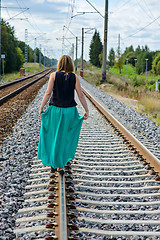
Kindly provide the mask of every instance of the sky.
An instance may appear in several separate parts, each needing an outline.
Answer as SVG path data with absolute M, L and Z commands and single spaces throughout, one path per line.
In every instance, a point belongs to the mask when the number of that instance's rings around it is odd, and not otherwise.
M 28 44 L 33 48 L 42 46 L 41 47 L 43 54 L 58 59 L 63 54 L 73 54 L 73 43 L 74 45 L 74 60 L 75 58 L 76 35 L 78 38 L 78 59 L 81 55 L 81 48 L 82 28 L 85 28 L 84 41 L 84 59 L 89 60 L 89 47 L 95 29 L 99 31 L 102 43 L 103 43 L 105 4 L 105 0 L 1 0 L 1 16 L 4 20 L 8 21 L 11 26 L 14 26 L 17 39 L 25 42 L 25 28 L 28 32 Z M 135 49 L 138 45 L 142 46 L 147 45 L 151 51 L 160 50 L 160 0 L 108 0 L 108 36 L 107 47 L 108 53 L 112 46 L 116 52 L 118 45 L 118 36 L 120 33 L 120 47 L 122 52 L 132 44 Z M 96 8 L 98 12 L 89 4 L 89 2 Z M 94 29 L 89 31 L 89 28 Z

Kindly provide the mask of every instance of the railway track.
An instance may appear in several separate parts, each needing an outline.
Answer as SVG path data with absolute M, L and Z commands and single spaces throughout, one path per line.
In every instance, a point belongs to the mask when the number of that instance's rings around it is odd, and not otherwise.
M 1 85 L 0 86 L 0 97 L 1 95 L 0 102 L 0 106 L 7 101 L 21 92 L 44 77 L 48 74 L 49 74 L 51 70 L 45 69 L 47 70 L 44 70 L 35 74 L 28 76 L 18 80 Z M 40 75 L 39 76 L 39 77 L 36 76 Z
M 30 102 L 34 99 L 38 91 L 48 79 L 47 75 L 49 74 L 51 70 L 46 70 L 42 71 L 33 75 L 29 76 L 26 77 L 4 85 L 0 85 L 0 145 L 11 130 L 19 118 L 23 113 L 27 107 Z
M 61 175 L 49 167 L 43 166 L 40 161 L 35 158 L 33 161 L 32 170 L 26 188 L 26 199 L 23 208 L 19 210 L 17 220 L 17 227 L 15 231 L 18 240 L 33 239 L 39 240 L 42 239 L 48 240 L 57 239 L 62 240 L 73 239 L 73 240 L 84 239 L 160 239 L 160 179 L 159 175 L 160 171 L 160 161 L 127 131 L 109 114 L 84 90 L 87 95 L 94 104 L 89 103 L 90 113 L 90 118 L 86 121 L 83 124 L 75 159 L 66 166 L 65 174 Z M 101 113 L 99 113 L 95 107 L 95 103 Z

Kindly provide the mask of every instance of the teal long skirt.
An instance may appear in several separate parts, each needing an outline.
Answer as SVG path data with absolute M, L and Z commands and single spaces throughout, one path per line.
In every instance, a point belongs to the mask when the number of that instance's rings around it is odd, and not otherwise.
M 73 160 L 74 158 L 78 142 L 81 128 L 83 120 L 83 116 L 79 116 L 79 114 L 76 107 L 62 108 L 50 105 L 45 112 L 41 112 L 41 119 L 42 119 L 40 131 L 38 149 L 37 158 L 42 160 L 42 164 L 46 166 L 51 166 L 54 168 L 64 168 L 68 161 Z

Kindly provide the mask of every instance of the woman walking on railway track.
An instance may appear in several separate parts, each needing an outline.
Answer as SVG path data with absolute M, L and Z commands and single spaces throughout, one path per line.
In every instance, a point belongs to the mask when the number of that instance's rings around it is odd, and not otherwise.
M 72 60 L 68 55 L 63 55 L 59 60 L 57 66 L 57 72 L 52 73 L 50 76 L 48 86 L 44 96 L 40 107 L 39 114 L 42 120 L 39 139 L 38 150 L 37 158 L 42 160 L 43 165 L 49 166 L 63 173 L 63 169 L 69 160 L 73 160 L 77 146 L 83 119 L 85 120 L 89 117 L 89 112 L 87 104 L 81 88 L 80 82 L 78 77 L 73 73 L 74 67 Z M 76 90 L 79 99 L 81 103 L 85 110 L 84 116 L 79 116 L 76 106 L 77 104 L 74 98 L 74 90 Z M 45 112 L 43 112 L 43 108 L 49 99 L 50 97 L 49 106 Z

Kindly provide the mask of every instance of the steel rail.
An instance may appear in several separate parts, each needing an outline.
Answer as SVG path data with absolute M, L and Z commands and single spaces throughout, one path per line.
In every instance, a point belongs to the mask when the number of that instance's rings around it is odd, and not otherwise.
M 20 214 L 35 211 L 43 211 L 40 215 L 25 217 L 17 219 L 17 223 L 27 222 L 50 219 L 52 222 L 48 223 L 48 226 L 45 225 L 21 228 L 15 230 L 15 233 L 44 231 L 47 230 L 54 231 L 54 235 L 47 236 L 43 239 L 48 240 L 52 239 L 63 240 L 71 239 L 75 240 L 80 238 L 70 236 L 70 230 L 79 230 L 74 225 L 69 223 L 70 218 L 69 217 L 68 210 L 76 209 L 68 201 L 82 202 L 82 203 L 90 205 L 90 208 L 78 206 L 77 208 L 77 212 L 85 212 L 88 214 L 92 213 L 95 215 L 106 214 L 108 215 L 117 214 L 126 216 L 136 214 L 143 215 L 144 213 L 150 216 L 160 214 L 160 210 L 155 210 L 151 209 L 146 211 L 142 210 L 124 210 L 123 208 L 119 210 L 114 209 L 112 210 L 97 209 L 93 206 L 98 206 L 103 205 L 107 206 L 115 203 L 111 200 L 103 202 L 99 200 L 95 201 L 91 199 L 83 200 L 83 195 L 91 197 L 101 197 L 102 193 L 94 192 L 100 190 L 120 190 L 120 192 L 115 193 L 103 193 L 104 198 L 121 197 L 128 198 L 132 197 L 138 199 L 136 201 L 127 202 L 126 198 L 124 202 L 114 202 L 118 205 L 155 206 L 159 204 L 159 200 L 151 202 L 143 202 L 143 198 L 160 197 L 160 192 L 148 192 L 144 193 L 143 190 L 152 190 L 160 188 L 160 186 L 145 186 L 146 183 L 153 182 L 153 179 L 148 179 L 148 177 L 153 177 L 146 168 L 140 169 L 140 167 L 144 166 L 137 162 L 142 160 L 142 164 L 146 161 L 150 162 L 156 172 L 156 176 L 160 171 L 160 167 L 159 160 L 147 149 L 124 127 L 110 114 L 103 107 L 93 96 L 83 89 L 83 91 L 93 104 L 103 115 L 117 131 L 121 138 L 120 140 L 111 137 L 112 145 L 113 146 L 119 142 L 119 149 L 122 144 L 126 143 L 131 147 L 130 151 L 133 156 L 128 155 L 129 151 L 123 145 L 122 147 L 121 156 L 117 155 L 118 148 L 114 149 L 114 151 L 103 151 L 104 156 L 95 149 L 95 153 L 91 149 L 83 151 L 82 146 L 87 146 L 86 143 L 94 148 L 94 143 L 104 148 L 109 145 L 110 141 L 106 139 L 109 135 L 104 135 L 100 141 L 99 136 L 99 131 L 93 134 L 97 140 L 85 138 L 85 134 L 88 136 L 93 133 L 84 130 L 82 145 L 80 142 L 79 150 L 72 166 L 75 173 L 72 174 L 70 170 L 63 175 L 57 173 L 53 176 L 54 182 L 44 182 L 50 179 L 49 167 L 45 167 L 39 164 L 41 161 L 37 160 L 33 160 L 33 164 L 28 182 L 30 184 L 26 188 L 27 191 L 24 195 L 28 198 L 24 201 L 32 206 L 18 210 Z M 139 236 L 160 236 L 160 232 L 153 232 L 113 231 L 93 229 L 83 227 L 85 228 L 80 228 L 80 231 L 91 234 L 97 234 L 100 236 L 120 236 Z M 133 224 L 135 220 L 98 220 L 98 217 L 94 218 L 86 217 L 78 217 L 78 220 L 91 223 L 104 224 Z M 69 201 L 68 198 L 69 189 L 68 180 L 68 174 L 70 179 L 74 178 L 76 190 L 71 189 L 71 193 L 73 193 L 80 196 L 80 199 L 69 196 Z M 99 164 L 103 163 L 103 158 L 107 156 L 108 152 L 107 163 L 104 159 L 106 166 L 93 166 L 96 170 L 91 170 L 92 166 L 83 166 L 82 162 L 88 162 L 95 163 L 92 161 L 98 159 L 97 162 Z M 105 184 L 121 184 L 128 185 L 130 182 L 133 186 L 116 187 L 104 186 L 91 186 L 90 184 L 96 184 L 97 182 Z M 149 224 L 151 220 L 136 220 L 136 224 Z M 102 167 L 106 174 L 113 173 L 122 173 L 119 175 L 97 175 L 94 173 L 104 173 L 101 169 Z M 131 170 L 120 172 L 127 167 L 122 165 L 128 163 L 127 169 L 134 168 L 139 168 L 137 169 Z M 159 225 L 159 220 L 152 220 L 150 225 Z M 43 214 L 43 213 L 48 211 L 52 211 L 52 216 Z M 113 170 L 106 171 L 104 170 L 109 167 L 118 168 Z M 142 183 L 144 182 L 144 187 L 137 187 L 136 184 Z M 131 189 L 136 192 L 131 192 L 125 193 L 124 190 L 129 190 Z M 51 199 L 45 195 L 47 194 L 51 194 L 53 198 Z M 53 202 L 49 205 L 46 205 L 47 200 Z M 40 203 L 40 205 L 33 205 L 33 202 Z M 112 167 L 116 163 L 121 166 Z M 81 164 L 77 165 L 79 159 Z M 89 189 L 89 191 L 84 191 L 85 189 Z M 107 180 L 111 178 L 111 182 Z M 142 193 L 138 192 L 142 189 Z M 95 175 L 89 175 L 89 173 L 93 174 Z M 88 159 L 90 161 L 84 161 Z M 87 179 L 82 179 L 84 177 Z M 100 180 L 99 178 L 104 178 Z
M 52 71 L 50 69 L 49 71 L 36 79 L 17 89 L 14 91 L 1 98 L 0 99 L 0 106 L 10 99 L 18 94 L 32 85 L 44 77 Z
M 155 170 L 155 171 L 160 174 L 160 160 L 148 150 L 145 146 L 128 131 L 119 121 L 100 104 L 93 95 L 83 88 L 82 89 L 84 93 L 87 97 L 93 104 L 108 120 L 122 135 L 121 136 L 127 141 L 135 147 L 139 153 L 141 155 L 148 161 L 152 168 L 153 166 Z
M 48 70 L 49 69 L 45 69 L 45 70 L 39 72 L 35 74 L 30 75 L 20 79 L 7 83 L 0 85 L 0 90 L 9 86 L 16 84 L 20 82 L 28 79 L 38 75 Z
M 60 196 L 58 198 L 58 205 L 57 210 L 56 208 L 58 214 L 57 215 L 55 218 L 56 223 L 57 221 L 58 227 L 55 228 L 55 234 L 59 240 L 68 240 L 67 222 L 67 218 L 66 201 L 65 183 L 65 175 L 59 173 L 58 176 L 58 183 L 59 185 L 58 190 L 58 194 L 56 195 Z

